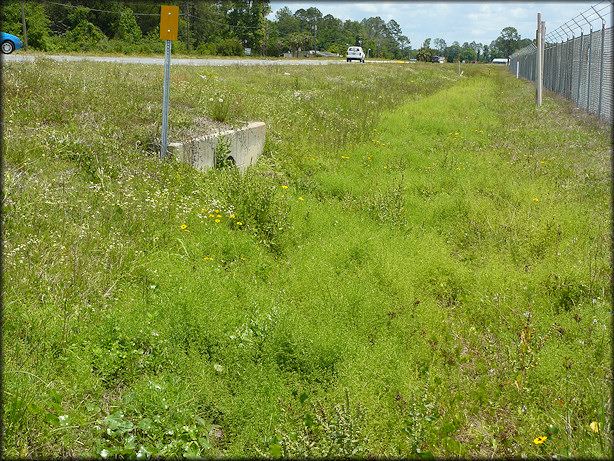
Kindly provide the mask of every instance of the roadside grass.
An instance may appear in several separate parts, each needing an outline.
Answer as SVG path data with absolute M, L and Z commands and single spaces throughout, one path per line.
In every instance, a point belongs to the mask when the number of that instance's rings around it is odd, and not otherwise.
M 161 118 L 162 71 L 154 66 L 38 62 L 4 66 L 3 219 L 3 395 L 5 456 L 267 456 L 552 457 L 611 457 L 610 129 L 589 118 L 578 117 L 569 103 L 547 95 L 541 108 L 534 107 L 531 87 L 500 70 L 468 66 L 460 78 L 454 66 L 394 65 L 191 68 L 174 66 L 171 77 L 170 139 L 192 132 L 194 119 L 211 116 L 221 98 L 231 120 L 265 120 L 268 140 L 259 163 L 242 176 L 230 168 L 199 173 L 177 163 L 159 161 L 154 151 Z

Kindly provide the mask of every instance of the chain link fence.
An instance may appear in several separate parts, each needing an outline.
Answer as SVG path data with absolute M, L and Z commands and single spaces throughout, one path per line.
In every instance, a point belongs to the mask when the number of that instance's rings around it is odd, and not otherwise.
M 613 123 L 613 89 L 612 72 L 613 68 L 612 49 L 613 29 L 605 27 L 605 21 L 599 11 L 593 7 L 573 19 L 573 28 L 567 23 L 556 29 L 546 37 L 544 55 L 543 84 L 547 89 L 558 93 L 575 102 L 578 107 L 595 114 L 601 119 L 609 123 Z M 514 53 L 510 58 L 510 72 L 529 80 L 535 81 L 537 73 L 536 63 L 537 59 L 537 47 L 532 44 Z M 594 31 L 590 19 L 596 15 L 602 22 L 600 30 Z M 580 24 L 574 19 L 584 20 L 590 28 L 590 32 L 585 35 Z M 578 27 L 581 32 L 577 38 L 574 32 Z M 555 42 L 556 34 L 561 38 L 561 42 Z M 611 16 L 612 4 L 607 1 Z M 567 31 L 573 35 L 569 38 Z

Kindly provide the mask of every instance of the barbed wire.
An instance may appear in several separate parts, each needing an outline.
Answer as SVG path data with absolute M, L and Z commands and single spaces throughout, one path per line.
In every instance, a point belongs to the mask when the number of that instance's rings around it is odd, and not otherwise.
M 571 37 L 574 38 L 576 30 L 584 33 L 582 25 L 586 28 L 587 24 L 591 32 L 593 29 L 593 23 L 600 21 L 602 22 L 602 27 L 605 28 L 606 21 L 603 17 L 607 16 L 612 17 L 614 1 L 610 0 L 606 0 L 590 7 L 573 18 L 553 30 L 546 35 L 546 41 L 553 42 L 563 41 L 564 38 L 570 39 L 568 32 L 571 32 Z

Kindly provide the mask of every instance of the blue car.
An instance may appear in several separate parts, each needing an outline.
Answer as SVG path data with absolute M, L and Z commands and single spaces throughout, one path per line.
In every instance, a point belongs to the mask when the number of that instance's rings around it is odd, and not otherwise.
M 8 54 L 12 53 L 15 49 L 21 49 L 22 45 L 21 41 L 18 37 L 8 33 L 0 32 L 0 42 L 1 50 L 3 54 Z

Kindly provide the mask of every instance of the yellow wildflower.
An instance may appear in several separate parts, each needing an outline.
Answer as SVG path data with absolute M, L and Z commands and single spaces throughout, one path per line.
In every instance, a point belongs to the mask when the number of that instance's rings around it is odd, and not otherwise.
M 236 223 L 238 226 L 242 226 L 244 224 L 242 222 L 238 222 Z
M 286 189 L 289 187 L 286 185 L 282 185 L 282 187 L 281 185 L 282 189 Z
M 181 229 L 184 229 L 184 231 L 187 227 L 187 225 L 183 224 L 182 226 L 181 224 Z
M 595 433 L 598 433 L 599 431 L 599 426 L 600 426 L 598 422 L 597 421 L 593 421 L 589 426 L 591 430 Z
M 540 444 L 544 443 L 547 438 L 547 436 L 543 436 L 535 438 L 533 442 L 536 444 Z
M 216 219 L 215 222 L 218 223 L 220 222 L 220 219 Z

